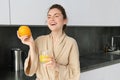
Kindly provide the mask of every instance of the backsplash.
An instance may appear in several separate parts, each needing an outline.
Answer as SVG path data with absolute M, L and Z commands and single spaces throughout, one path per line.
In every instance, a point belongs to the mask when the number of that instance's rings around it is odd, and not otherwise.
M 74 27 L 70 26 L 71 27 L 67 27 L 66 33 L 70 36 L 76 39 L 79 47 L 80 53 L 80 55 L 90 54 L 100 52 L 98 51 L 102 51 L 104 50 L 104 46 L 107 45 L 111 45 L 111 37 L 114 36 L 119 36 L 120 34 L 120 27 L 96 27 L 98 26 L 90 27 L 83 26 L 77 27 L 78 26 Z M 7 25 L 9 26 L 0 26 L 0 38 L 1 36 L 0 41 L 0 67 L 6 67 L 10 66 L 11 60 L 11 50 L 12 48 L 16 48 L 18 47 L 22 49 L 23 51 L 23 52 L 27 53 L 28 49 L 28 46 L 22 44 L 18 38 L 17 37 L 16 32 L 18 28 L 18 26 L 11 26 Z M 50 32 L 48 28 L 49 27 L 43 26 L 30 26 L 33 34 L 34 40 L 37 36 L 41 35 L 46 34 Z M 27 54 L 24 55 L 24 56 L 25 57 Z M 120 43 L 120 40 L 118 40 L 119 41 Z

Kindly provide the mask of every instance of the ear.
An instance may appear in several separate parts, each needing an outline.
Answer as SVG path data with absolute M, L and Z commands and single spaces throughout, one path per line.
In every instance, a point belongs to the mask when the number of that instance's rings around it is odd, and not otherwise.
M 64 19 L 64 24 L 67 24 L 68 20 L 69 19 Z

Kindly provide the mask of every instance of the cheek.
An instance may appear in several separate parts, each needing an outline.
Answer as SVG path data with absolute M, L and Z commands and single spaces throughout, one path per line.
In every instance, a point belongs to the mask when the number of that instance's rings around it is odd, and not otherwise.
M 56 21 L 60 24 L 64 24 L 64 20 L 60 18 L 61 19 L 56 19 Z

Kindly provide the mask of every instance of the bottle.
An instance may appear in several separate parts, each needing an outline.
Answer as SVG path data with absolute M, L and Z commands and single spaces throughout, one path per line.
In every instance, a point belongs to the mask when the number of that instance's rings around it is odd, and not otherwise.
M 104 47 L 104 53 L 107 54 L 109 46 L 106 44 Z

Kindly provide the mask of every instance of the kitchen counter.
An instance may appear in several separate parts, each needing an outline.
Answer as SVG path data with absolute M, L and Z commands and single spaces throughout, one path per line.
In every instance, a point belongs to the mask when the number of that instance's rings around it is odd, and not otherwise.
M 106 66 L 112 65 L 118 63 L 120 63 L 120 55 L 112 55 L 112 56 L 108 53 L 104 54 L 106 53 L 101 52 L 99 53 L 95 53 L 87 55 L 81 56 L 80 57 L 81 72 L 81 73 L 87 71 L 95 69 Z M 2 69 L 0 72 L 0 80 L 35 80 L 35 75 L 31 77 L 25 75 L 23 70 L 16 72 L 9 69 L 4 69 L 6 70 Z
M 23 71 L 23 70 L 15 72 L 16 71 L 12 71 L 9 69 L 5 70 L 1 70 L 0 73 L 0 80 L 35 80 L 35 76 L 30 77 L 25 75 Z
M 95 53 L 87 55 L 81 56 L 80 57 L 81 71 L 82 72 L 83 72 L 94 69 L 102 67 L 107 66 L 118 63 L 120 63 L 120 55 L 118 55 L 114 54 L 116 55 L 112 54 L 112 55 L 107 52 L 108 53 L 100 52 L 99 53 Z

